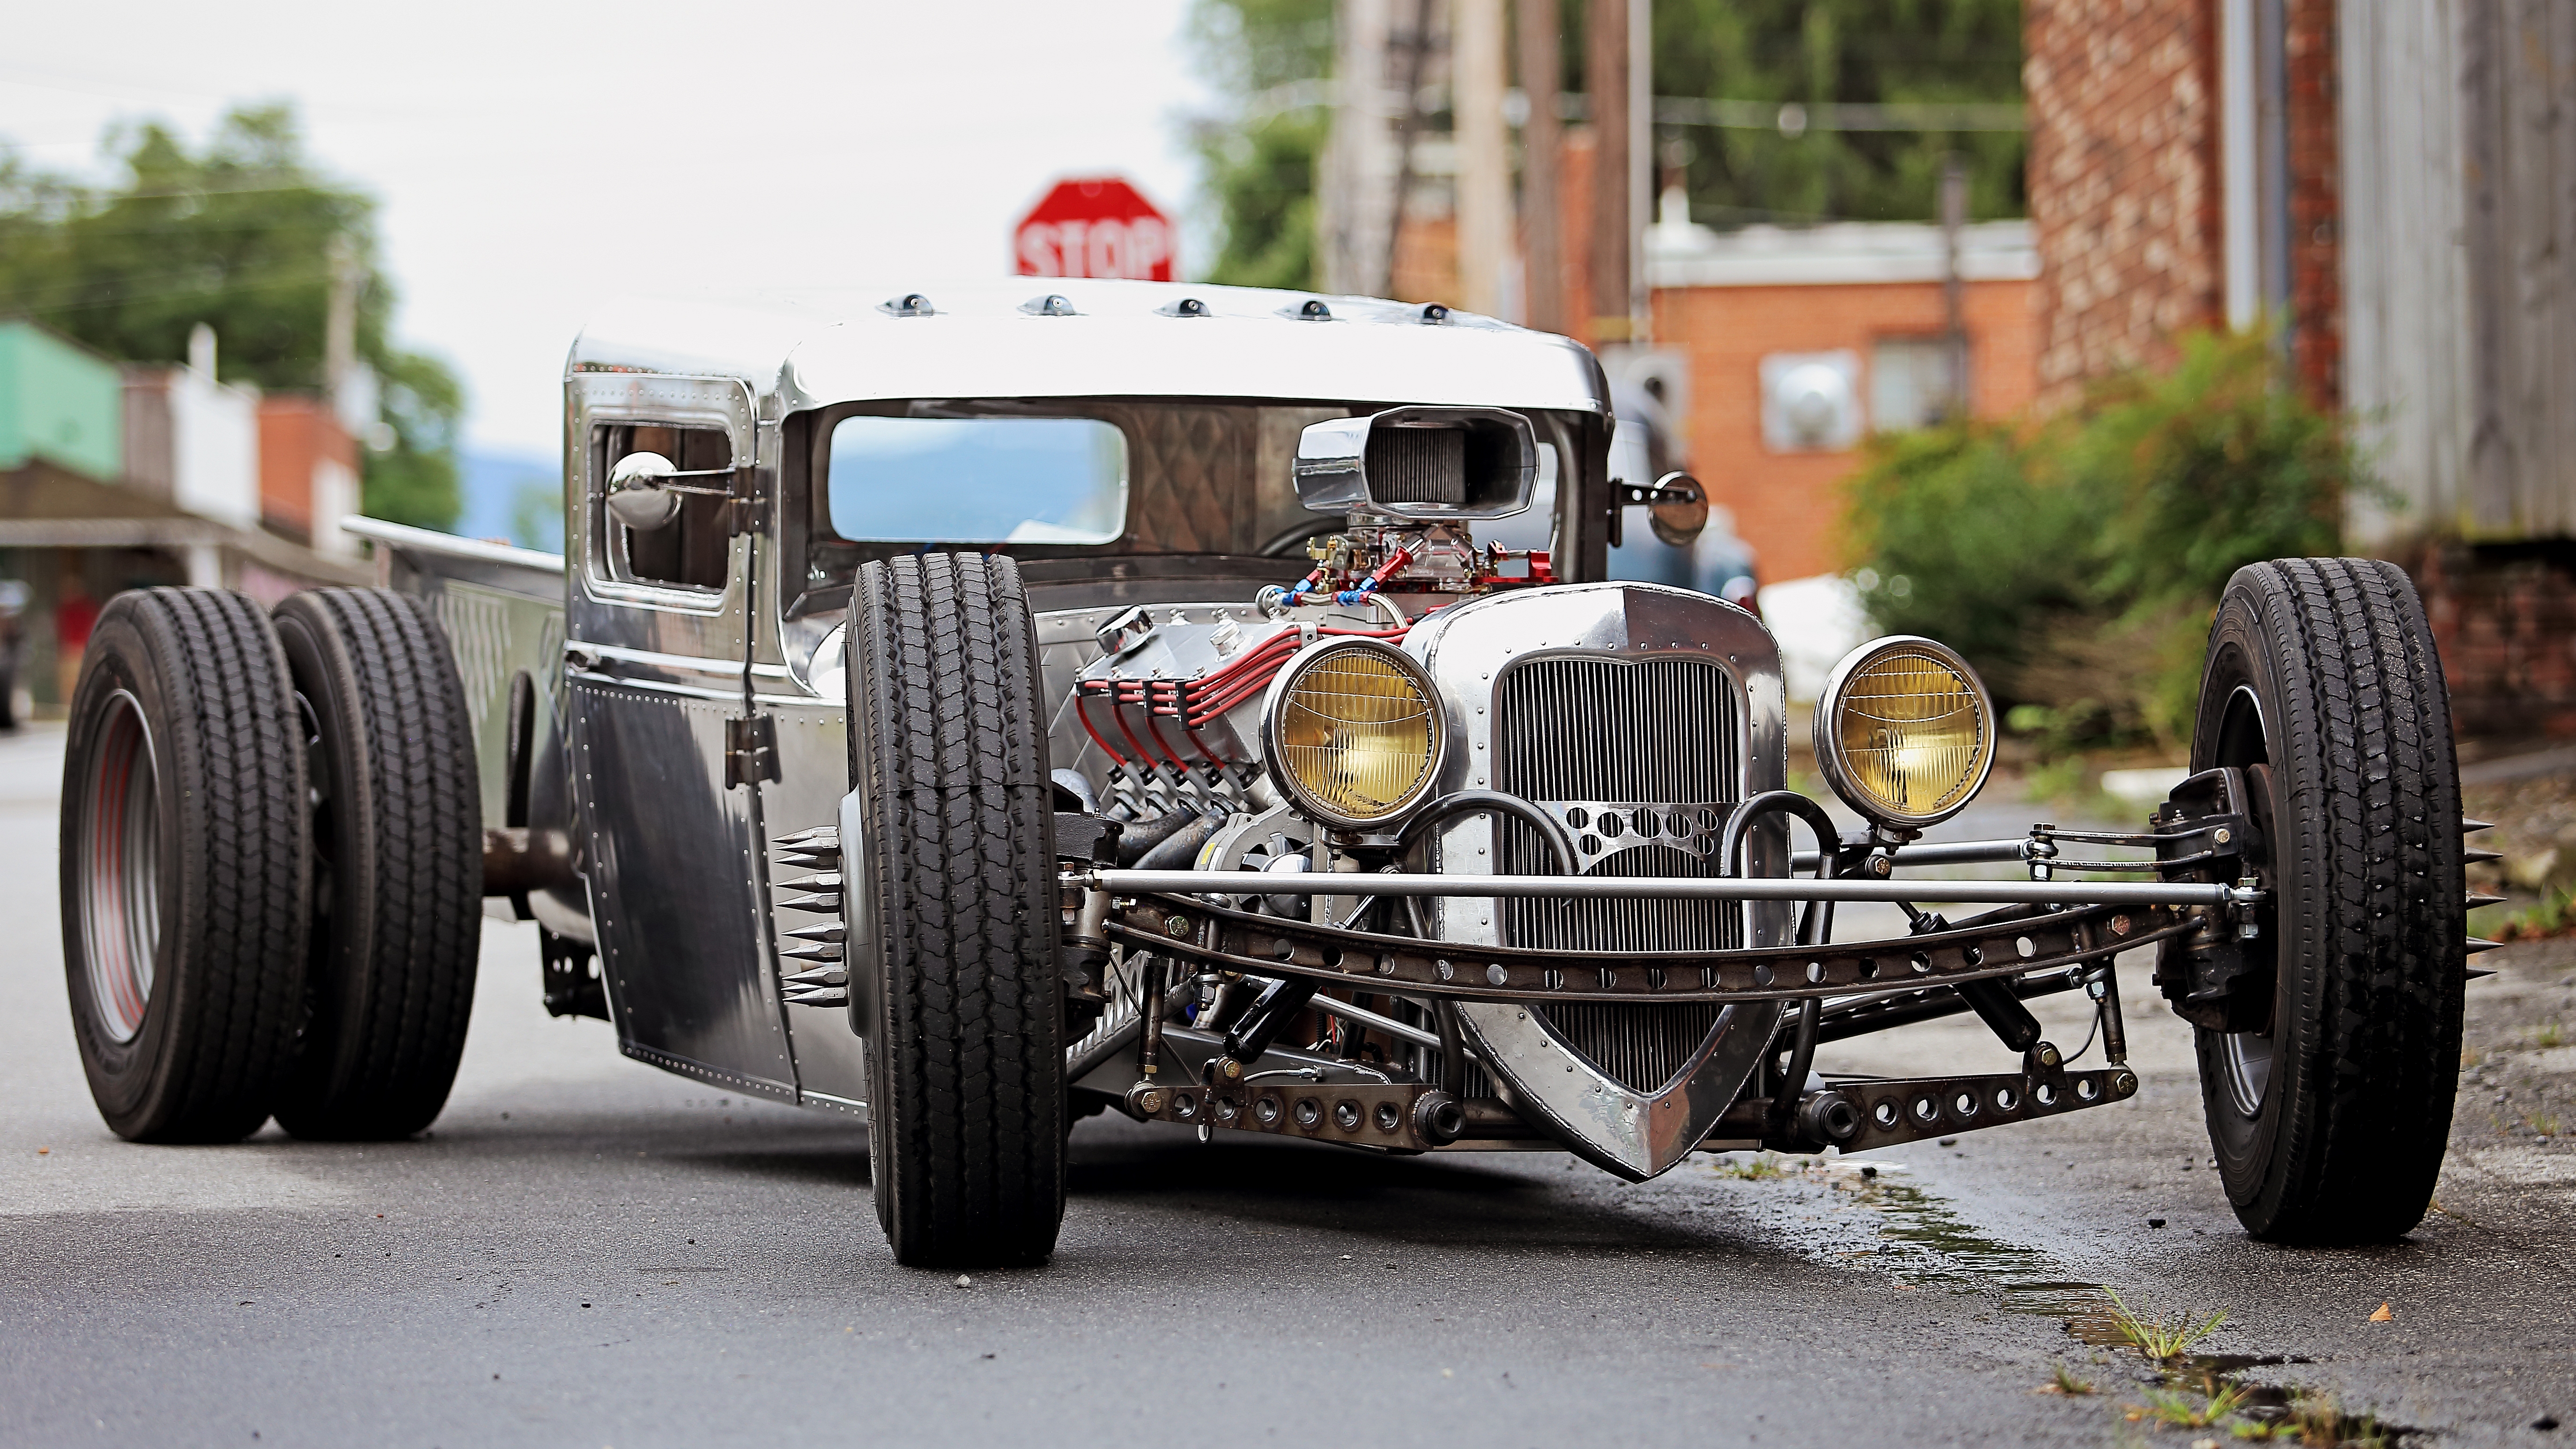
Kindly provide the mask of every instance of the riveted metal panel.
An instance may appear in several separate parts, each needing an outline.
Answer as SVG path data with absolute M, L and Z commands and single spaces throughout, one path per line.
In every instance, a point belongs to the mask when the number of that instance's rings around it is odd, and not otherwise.
M 572 782 L 586 836 L 590 906 L 616 1027 L 624 1050 L 660 1065 L 740 1081 L 744 1088 L 795 1100 L 797 1079 L 783 1024 L 746 794 L 724 788 L 721 766 L 725 723 L 739 708 L 583 673 L 572 677 Z

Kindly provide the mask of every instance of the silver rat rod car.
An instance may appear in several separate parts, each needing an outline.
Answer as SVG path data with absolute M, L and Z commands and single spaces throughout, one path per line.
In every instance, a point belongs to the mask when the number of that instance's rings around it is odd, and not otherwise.
M 1755 615 L 1711 596 L 1603 578 L 1625 514 L 1683 541 L 1707 513 L 1692 479 L 1616 479 L 1604 373 L 1577 344 L 1435 307 L 1184 285 L 1034 283 L 768 312 L 634 305 L 602 318 L 573 347 L 566 377 L 566 558 L 371 524 L 386 588 L 302 593 L 270 611 L 226 592 L 125 593 L 101 618 L 72 712 L 61 856 L 67 968 L 84 1063 L 108 1124 L 142 1141 L 237 1139 L 271 1117 L 300 1137 L 368 1139 L 415 1133 L 437 1115 L 458 1064 L 483 908 L 537 923 L 548 1009 L 608 1018 L 628 1056 L 735 1090 L 865 1116 L 878 1216 L 901 1261 L 955 1266 L 1043 1260 L 1059 1234 L 1068 1125 L 1088 1112 L 1396 1153 L 1548 1148 L 1642 1180 L 1712 1147 L 1864 1150 L 2107 1105 L 2134 1095 L 2113 956 L 2152 945 L 2160 991 L 2197 1030 L 2206 1115 L 2228 1194 L 2252 1233 L 2292 1243 L 2400 1235 L 2426 1210 L 2452 1109 L 2466 964 L 2463 831 L 2442 674 L 2408 581 L 2372 561 L 2291 559 L 2242 569 L 2216 612 L 2189 778 L 2138 832 L 1925 842 L 1984 782 L 1995 748 L 1991 704 L 1969 665 L 1935 640 L 1877 639 L 1841 663 L 1814 714 L 1816 763 L 1863 829 L 1786 790 L 1788 713 L 1777 646 Z M 1928 1078 L 1819 1075 L 1817 1046 L 1962 1010 L 1978 1014 L 2016 1066 Z M 2041 1036 L 2030 997 L 2089 995 L 2102 1057 L 2082 1067 Z M 1836 904 L 1898 903 L 1910 932 L 1837 940 Z M 2002 864 L 2005 879 L 1906 878 L 1911 869 Z

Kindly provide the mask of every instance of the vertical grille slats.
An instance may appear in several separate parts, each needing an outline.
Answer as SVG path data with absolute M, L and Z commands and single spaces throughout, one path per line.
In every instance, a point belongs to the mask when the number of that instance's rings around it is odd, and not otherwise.
M 1497 787 L 1527 799 L 1706 804 L 1742 799 L 1738 686 L 1722 667 L 1697 660 L 1552 657 L 1516 665 L 1498 685 L 1494 739 Z M 1651 951 L 1736 948 L 1746 940 L 1742 905 L 1711 901 L 1591 900 L 1568 902 L 1511 899 L 1499 902 L 1506 944 L 1571 951 Z M 1703 1003 L 1661 1005 L 1579 1004 L 1544 1008 L 1548 1021 L 1595 1066 L 1636 1091 L 1653 1092 L 1681 1070 L 1724 1008 Z M 1627 877 L 1715 875 L 1715 861 L 1665 846 L 1642 846 L 1610 854 L 1584 873 Z M 1498 871 L 1548 874 L 1555 870 L 1537 834 L 1520 822 L 1498 818 Z
M 1532 799 L 1710 802 L 1740 798 L 1737 688 L 1723 667 L 1686 658 L 1630 661 L 1556 656 L 1520 664 L 1507 673 L 1499 693 L 1496 732 L 1499 787 Z

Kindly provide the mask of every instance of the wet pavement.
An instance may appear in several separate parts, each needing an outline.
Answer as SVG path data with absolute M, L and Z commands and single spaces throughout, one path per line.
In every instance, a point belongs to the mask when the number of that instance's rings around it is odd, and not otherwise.
M 863 1137 L 848 1120 L 735 1098 L 618 1058 L 606 1024 L 544 1017 L 529 928 L 492 924 L 465 1067 L 447 1113 L 422 1141 L 364 1147 L 297 1144 L 271 1131 L 235 1148 L 140 1148 L 115 1141 L 94 1115 L 71 1047 L 55 927 L 52 788 L 59 736 L 0 737 L 0 913 L 21 945 L 0 964 L 0 1443 L 491 1445 L 1158 1440 L 1522 1444 L 2190 1444 L 2234 1431 L 2161 1424 L 2206 1410 L 2209 1388 L 2295 1386 L 2311 1420 L 2325 1397 L 2438 1445 L 2565 1442 L 2576 1413 L 2576 1147 L 2541 1135 L 2576 1074 L 2547 1025 L 2576 1026 L 2576 947 L 2545 941 L 2481 957 L 2505 974 L 2471 986 L 2471 1072 L 2436 1215 L 2399 1246 L 2323 1253 L 2264 1248 L 2240 1235 L 2210 1170 L 2185 1032 L 2125 968 L 2137 1100 L 2018 1127 L 1806 1167 L 1746 1156 L 1701 1159 L 1640 1187 L 1537 1152 L 1386 1160 L 1271 1139 L 1201 1145 L 1184 1131 L 1094 1119 L 1077 1130 L 1068 1225 L 1052 1267 L 959 1279 L 893 1267 L 871 1214 Z M 2006 1070 L 2012 1059 L 1967 1017 L 1827 1049 L 1824 1070 Z M 2167 1375 L 2121 1344 L 2101 1284 L 2149 1321 L 2227 1319 Z M 2073 1000 L 2033 1003 L 2070 1051 L 2086 1034 Z

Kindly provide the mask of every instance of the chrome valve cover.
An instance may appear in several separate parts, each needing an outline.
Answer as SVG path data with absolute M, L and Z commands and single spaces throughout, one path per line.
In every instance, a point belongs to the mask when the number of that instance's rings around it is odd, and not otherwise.
M 1452 734 L 1440 790 L 1491 788 L 1528 798 L 1568 825 L 1585 874 L 1717 875 L 1716 839 L 1734 802 L 1785 785 L 1785 693 L 1776 641 L 1751 614 L 1703 594 L 1650 584 L 1602 583 L 1491 596 L 1430 616 L 1407 642 L 1438 683 Z M 1739 1095 L 1775 1031 L 1781 1007 L 1678 1005 L 1461 1006 L 1473 1042 L 1512 1104 L 1591 1162 L 1635 1181 L 1681 1162 Z M 1795 932 L 1789 904 L 1611 900 L 1564 903 L 1451 899 L 1436 904 L 1436 935 L 1460 943 L 1607 951 L 1789 945 Z M 1461 873 L 1553 873 L 1539 835 L 1519 822 L 1466 815 L 1435 832 L 1433 870 Z M 1786 828 L 1771 824 L 1750 836 L 1748 872 L 1786 874 Z

